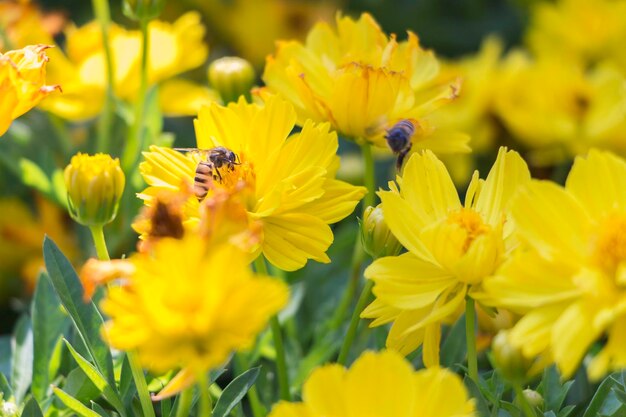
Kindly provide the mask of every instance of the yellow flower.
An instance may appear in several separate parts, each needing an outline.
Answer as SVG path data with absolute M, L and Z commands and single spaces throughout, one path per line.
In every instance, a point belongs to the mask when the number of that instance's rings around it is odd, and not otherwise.
M 467 294 L 479 289 L 483 279 L 492 274 L 515 244 L 511 235 L 513 224 L 507 221 L 508 205 L 510 198 L 519 186 L 529 181 L 530 176 L 525 163 L 517 153 L 501 148 L 497 159 L 486 180 L 480 180 L 476 171 L 466 193 L 465 204 L 461 203 L 451 179 L 444 166 L 430 151 L 411 156 L 399 180 L 400 190 L 391 182 L 391 191 L 379 191 L 385 220 L 392 232 L 409 252 L 398 256 L 381 258 L 373 262 L 365 271 L 365 277 L 376 282 L 373 291 L 377 299 L 361 314 L 366 318 L 373 318 L 372 327 L 393 322 L 386 345 L 407 355 L 423 343 L 424 363 L 428 366 L 437 365 L 439 360 L 440 325 L 457 319 Z
M 109 154 L 88 155 L 79 153 L 72 157 L 70 164 L 65 168 L 64 174 L 70 215 L 79 223 L 87 226 L 107 224 L 115 218 L 120 200 L 124 189 L 125 177 L 117 158 L 113 159 Z
M 623 40 L 626 36 L 626 0 L 560 0 L 555 2 L 537 2 L 532 13 L 530 25 L 527 36 L 527 41 L 532 51 L 540 55 L 553 56 L 578 64 L 587 65 L 608 59 L 613 60 L 618 60 L 626 74 L 626 54 L 623 47 Z
M 9 51 L 4 54 L 0 53 L 0 137 L 7 131 L 12 121 L 34 107 L 44 98 L 56 90 L 60 90 L 59 85 L 46 85 L 46 65 L 49 60 L 44 51 L 50 47 L 43 45 L 29 46 L 19 50 Z
M 198 237 L 191 235 L 182 240 L 164 239 L 158 242 L 151 254 L 135 254 L 129 259 L 134 269 L 123 286 L 111 286 L 101 306 L 110 319 L 105 325 L 103 336 L 110 345 L 118 349 L 137 352 L 143 366 L 156 372 L 182 368 L 196 375 L 223 364 L 233 351 L 249 348 L 266 325 L 270 317 L 278 312 L 287 303 L 288 291 L 286 285 L 277 280 L 253 274 L 243 253 L 231 245 L 209 246 Z
M 305 383 L 303 389 L 303 401 L 296 403 L 280 402 L 272 410 L 269 417 L 363 417 L 367 416 L 386 417 L 470 417 L 475 416 L 475 407 L 459 377 L 446 369 L 438 368 L 425 369 L 414 371 L 410 363 L 393 351 L 377 352 L 365 352 L 348 369 L 336 364 L 328 365 L 315 369 Z
M 48 70 L 49 79 L 63 86 L 64 94 L 56 96 L 42 107 L 46 110 L 70 120 L 82 120 L 96 116 L 103 107 L 107 78 L 104 52 L 99 22 L 93 21 L 79 28 L 69 27 L 65 33 L 67 46 L 65 55 L 58 47 L 50 51 L 51 60 Z M 155 20 L 150 22 L 148 29 L 149 33 L 149 46 L 148 79 L 149 84 L 157 84 L 176 75 L 199 66 L 205 62 L 209 50 L 203 42 L 205 30 L 197 13 L 191 12 L 181 16 L 174 24 Z M 128 30 L 112 23 L 110 30 L 110 41 L 114 70 L 115 94 L 125 100 L 133 101 L 139 89 L 140 79 L 141 35 L 139 30 Z M 28 34 L 23 35 L 29 39 L 38 39 L 52 44 L 52 37 L 41 28 L 34 24 Z M 194 92 L 194 100 L 202 100 L 205 104 L 210 98 L 210 93 L 203 89 L 186 90 L 187 97 Z
M 308 121 L 299 133 L 290 135 L 296 120 L 295 111 L 289 103 L 277 98 L 272 98 L 263 105 L 249 104 L 242 100 L 225 107 L 216 104 L 203 108 L 195 122 L 197 145 L 201 150 L 222 146 L 237 154 L 239 163 L 219 169 L 219 176 L 208 183 L 208 199 L 216 190 L 225 189 L 241 193 L 247 214 L 251 220 L 259 220 L 262 228 L 261 250 L 269 261 L 283 270 L 294 270 L 303 267 L 308 259 L 329 263 L 326 251 L 334 238 L 329 225 L 348 216 L 365 193 L 365 189 L 334 179 L 340 161 L 336 154 L 338 144 L 336 134 L 329 132 L 329 124 L 316 125 Z M 201 152 L 182 153 L 170 149 L 153 146 L 149 152 L 144 153 L 146 161 L 141 164 L 140 170 L 149 187 L 139 196 L 148 202 L 161 190 L 179 190 L 193 186 L 196 168 L 202 159 L 206 160 L 206 154 Z M 199 219 L 200 202 L 194 195 L 189 202 L 191 209 L 188 215 L 191 219 Z
M 309 33 L 305 44 L 295 41 L 279 43 L 275 55 L 268 57 L 263 78 L 270 91 L 281 94 L 293 103 L 297 110 L 300 124 L 309 118 L 317 122 L 329 121 L 338 132 L 357 141 L 366 141 L 379 146 L 385 146 L 385 131 L 402 119 L 413 119 L 417 126 L 413 149 L 428 148 L 443 152 L 467 151 L 468 136 L 434 126 L 429 119 L 434 110 L 456 97 L 459 87 L 457 83 L 446 83 L 438 84 L 434 81 L 439 71 L 439 65 L 432 52 L 424 50 L 420 47 L 417 36 L 409 32 L 407 41 L 397 42 L 394 35 L 388 37 L 369 14 L 363 14 L 359 20 L 338 16 L 336 30 L 326 23 L 318 23 Z
M 626 161 L 610 153 L 591 150 L 586 158 L 577 157 L 564 187 L 545 181 L 534 181 L 522 189 L 512 202 L 511 212 L 521 239 L 527 244 L 528 250 L 522 250 L 503 265 L 496 276 L 485 281 L 483 287 L 492 303 L 526 315 L 511 330 L 510 341 L 523 349 L 525 355 L 530 357 L 545 352 L 555 361 L 565 378 L 572 375 L 590 346 L 606 333 L 609 339 L 590 364 L 587 372 L 596 380 L 608 370 L 626 367 L 626 230 Z

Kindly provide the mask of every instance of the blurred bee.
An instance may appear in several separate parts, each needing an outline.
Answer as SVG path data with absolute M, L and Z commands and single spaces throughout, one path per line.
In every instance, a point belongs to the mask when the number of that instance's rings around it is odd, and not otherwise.
M 385 138 L 389 147 L 397 156 L 396 168 L 400 170 L 403 164 L 405 158 L 411 149 L 412 145 L 411 139 L 415 132 L 415 126 L 414 122 L 408 119 L 405 119 L 398 122 L 387 131 Z
M 199 162 L 196 168 L 195 173 L 193 189 L 196 197 L 201 200 L 206 196 L 211 185 L 212 181 L 222 182 L 222 175 L 220 170 L 224 168 L 229 171 L 233 171 L 235 166 L 241 164 L 237 154 L 231 150 L 221 146 L 208 149 L 188 148 L 174 148 L 174 150 L 191 152 L 206 155 L 206 159 Z

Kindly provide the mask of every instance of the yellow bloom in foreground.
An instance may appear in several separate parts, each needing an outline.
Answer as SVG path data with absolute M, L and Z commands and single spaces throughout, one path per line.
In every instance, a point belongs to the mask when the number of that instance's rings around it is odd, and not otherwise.
M 338 16 L 335 29 L 326 23 L 318 23 L 309 33 L 305 44 L 295 41 L 279 43 L 276 55 L 268 57 L 263 78 L 270 91 L 281 94 L 293 103 L 298 113 L 300 125 L 309 118 L 317 122 L 329 121 L 338 132 L 357 141 L 365 141 L 385 147 L 384 132 L 402 119 L 413 119 L 417 126 L 413 149 L 428 148 L 441 152 L 467 151 L 467 135 L 438 128 L 431 123 L 428 118 L 434 110 L 456 97 L 459 86 L 455 83 L 434 83 L 440 67 L 432 52 L 424 50 L 420 47 L 417 36 L 409 32 L 407 41 L 397 42 L 394 35 L 388 37 L 369 14 L 363 14 L 359 20 Z
M 0 53 L 0 137 L 7 131 L 12 121 L 34 107 L 44 98 L 60 87 L 53 85 L 46 85 L 46 65 L 49 59 L 44 51 L 50 47 L 43 45 L 28 46 L 23 49 L 10 51 L 4 54 Z
M 459 377 L 446 369 L 436 368 L 414 371 L 410 363 L 393 351 L 377 352 L 365 352 L 356 360 L 348 370 L 337 364 L 324 366 L 314 370 L 305 383 L 303 389 L 303 402 L 296 403 L 280 402 L 273 409 L 268 417 L 363 417 L 367 416 L 386 417 L 470 417 L 475 415 L 475 407 Z
M 513 224 L 507 221 L 509 199 L 519 186 L 529 181 L 530 177 L 526 164 L 517 153 L 501 148 L 497 159 L 486 180 L 480 180 L 476 171 L 466 193 L 465 204 L 461 203 L 454 185 L 443 164 L 429 151 L 411 157 L 404 169 L 402 178 L 398 178 L 401 189 L 390 183 L 391 190 L 379 192 L 385 219 L 393 233 L 409 252 L 398 256 L 381 258 L 373 262 L 365 271 L 365 276 L 375 282 L 374 292 L 376 299 L 362 312 L 362 317 L 375 319 L 372 326 L 393 322 L 386 345 L 407 355 L 423 343 L 424 362 L 428 367 L 439 363 L 440 324 L 456 320 L 467 296 L 479 288 L 483 279 L 491 275 L 502 262 L 515 243 L 511 235 Z
M 187 236 L 183 240 L 163 239 L 156 244 L 151 254 L 136 254 L 130 258 L 134 271 L 123 286 L 111 286 L 101 308 L 110 318 L 103 332 L 106 342 L 118 349 L 136 351 L 143 366 L 157 372 L 181 368 L 196 374 L 223 364 L 233 351 L 250 347 L 258 334 L 264 329 L 270 317 L 278 312 L 287 302 L 288 290 L 285 284 L 271 278 L 253 274 L 243 253 L 231 245 L 208 246 L 197 236 Z
M 240 161 L 230 169 L 223 167 L 218 178 L 209 182 L 208 198 L 219 188 L 243 194 L 247 214 L 251 220 L 259 220 L 262 230 L 261 250 L 269 261 L 283 270 L 295 270 L 305 265 L 309 258 L 325 263 L 330 261 L 325 252 L 333 241 L 333 234 L 329 226 L 349 215 L 365 193 L 365 189 L 334 179 L 340 161 L 336 154 L 338 143 L 336 134 L 329 131 L 329 124 L 316 125 L 308 121 L 299 133 L 290 135 L 296 120 L 295 111 L 289 103 L 274 97 L 263 105 L 249 104 L 242 100 L 225 107 L 214 104 L 202 109 L 195 124 L 198 149 L 208 149 L 221 146 L 233 151 Z M 157 193 L 166 190 L 183 190 L 194 184 L 195 171 L 199 161 L 207 157 L 202 153 L 183 153 L 155 146 L 144 154 L 146 161 L 141 164 L 140 170 L 149 187 L 140 195 L 149 205 Z M 185 216 L 199 220 L 200 201 L 193 195 L 189 201 L 190 209 Z
M 553 358 L 566 379 L 572 375 L 590 346 L 607 333 L 608 339 L 602 350 L 590 363 L 588 371 L 592 379 L 600 378 L 607 370 L 626 368 L 626 246 L 626 161 L 610 153 L 592 150 L 586 158 L 577 157 L 564 188 L 548 181 L 534 181 L 523 189 L 512 201 L 511 213 L 521 238 L 527 243 L 528 250 L 521 251 L 501 268 L 497 275 L 484 282 L 484 288 L 493 303 L 526 314 L 511 331 L 510 341 L 523 349 L 524 354 L 530 357 L 546 352 Z

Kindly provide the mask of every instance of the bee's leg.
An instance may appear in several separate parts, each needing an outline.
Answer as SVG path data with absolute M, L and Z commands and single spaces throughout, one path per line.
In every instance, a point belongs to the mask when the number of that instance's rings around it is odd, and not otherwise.
M 406 157 L 410 151 L 412 147 L 412 143 L 408 143 L 410 144 L 399 152 L 398 151 L 398 155 L 396 163 L 396 169 L 398 172 L 401 171 L 404 161 Z

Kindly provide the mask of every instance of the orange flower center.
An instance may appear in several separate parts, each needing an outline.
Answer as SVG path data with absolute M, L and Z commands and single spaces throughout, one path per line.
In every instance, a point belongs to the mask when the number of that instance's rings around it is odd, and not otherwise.
M 621 264 L 626 261 L 626 213 L 614 214 L 607 217 L 599 226 L 596 234 L 592 243 L 592 258 L 593 262 L 610 276 L 614 276 Z
M 447 220 L 448 224 L 452 224 L 457 226 L 464 230 L 466 234 L 465 240 L 462 244 L 462 249 L 463 253 L 467 252 L 473 241 L 478 237 L 489 232 L 490 230 L 490 226 L 484 223 L 480 215 L 474 210 L 467 208 L 462 208 L 449 214 Z

